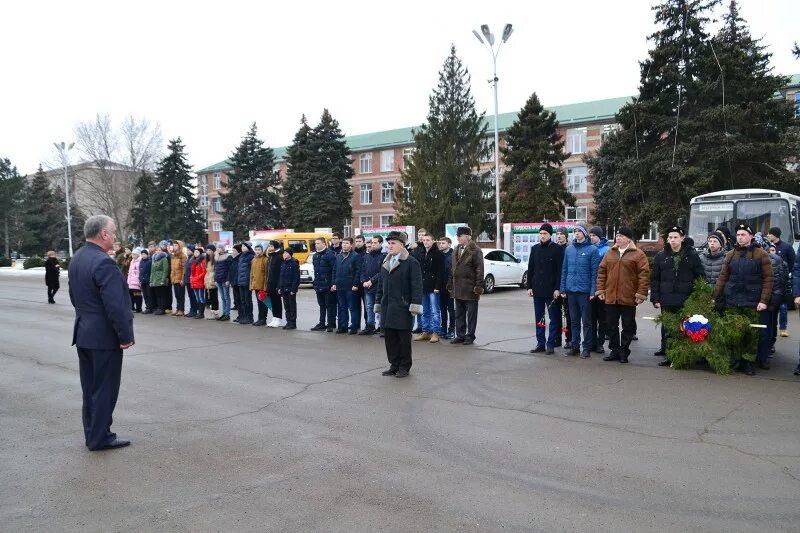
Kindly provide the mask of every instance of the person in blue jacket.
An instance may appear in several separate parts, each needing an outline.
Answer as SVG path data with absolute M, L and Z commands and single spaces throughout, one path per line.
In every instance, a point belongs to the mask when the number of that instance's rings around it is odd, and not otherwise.
M 312 260 L 314 271 L 313 287 L 315 291 L 319 308 L 319 322 L 310 330 L 315 331 L 326 330 L 331 333 L 336 327 L 336 314 L 337 310 L 336 295 L 332 290 L 336 266 L 336 255 L 328 246 L 326 240 L 321 237 L 315 240 L 315 253 Z
M 233 259 L 230 253 L 221 245 L 216 250 L 215 254 L 216 256 L 214 266 L 214 280 L 221 302 L 222 311 L 220 315 L 216 320 L 221 321 L 226 321 L 230 320 L 231 295 L 230 294 L 230 274 L 233 263 Z
M 297 311 L 296 297 L 300 282 L 300 272 L 298 260 L 293 258 L 293 251 L 289 248 L 285 248 L 282 254 L 283 259 L 281 265 L 280 263 L 278 290 L 281 295 L 286 316 L 286 323 L 282 329 L 287 330 L 291 330 L 296 329 Z
M 240 297 L 240 307 L 238 313 L 238 323 L 242 325 L 253 324 L 253 306 L 252 295 L 250 289 L 250 282 L 251 266 L 255 253 L 250 242 L 243 242 L 237 270 L 237 280 Z
M 383 236 L 377 235 L 372 237 L 370 241 L 367 245 L 368 251 L 362 255 L 363 261 L 360 278 L 361 286 L 365 296 L 364 300 L 366 303 L 366 322 L 365 327 L 358 335 L 373 335 L 376 331 L 375 323 L 376 317 L 374 310 L 375 298 L 379 281 L 381 276 L 381 269 L 386 255 L 382 252 L 383 242 Z
M 792 285 L 792 294 L 796 305 L 800 305 L 800 261 L 795 261 L 792 272 L 792 277 L 791 281 Z M 798 364 L 793 373 L 796 376 L 800 376 L 800 361 L 799 359 Z
M 338 326 L 337 333 L 345 333 L 356 334 L 360 328 L 361 316 L 360 278 L 363 258 L 353 250 L 353 240 L 351 236 L 341 240 L 342 251 L 336 255 L 336 266 L 334 272 L 334 283 L 331 289 L 336 295 L 338 306 Z
M 591 350 L 599 354 L 605 353 L 604 346 L 606 335 L 606 329 L 605 325 L 606 321 L 605 306 L 605 302 L 596 297 L 591 300 L 591 313 L 592 335 L 593 341 Z M 599 226 L 593 226 L 590 230 L 590 235 L 591 243 L 597 248 L 600 262 L 609 248 L 609 244 L 603 229 Z
M 141 290 L 145 304 L 145 309 L 142 314 L 153 314 L 152 303 L 152 298 L 149 283 L 152 265 L 148 249 L 144 247 L 140 254 L 139 279 Z
M 566 247 L 562 268 L 560 292 L 567 294 L 571 323 L 571 347 L 570 351 L 565 351 L 563 355 L 579 355 L 585 359 L 590 358 L 590 352 L 593 342 L 591 322 L 591 301 L 594 297 L 597 274 L 600 262 L 598 250 L 589 240 L 589 233 L 584 225 L 579 224 L 575 227 L 573 243 Z M 583 337 L 583 342 L 581 346 L 581 333 Z

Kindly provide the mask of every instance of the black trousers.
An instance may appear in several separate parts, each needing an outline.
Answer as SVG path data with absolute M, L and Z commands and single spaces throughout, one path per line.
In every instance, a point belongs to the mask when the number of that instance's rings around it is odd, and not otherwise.
M 384 328 L 386 352 L 388 360 L 392 369 L 409 371 L 412 365 L 412 357 L 411 334 L 411 330 L 400 330 L 388 328 Z
M 132 310 L 140 312 L 142 311 L 142 295 L 141 290 L 133 289 L 129 289 L 129 294 L 131 300 Z M 137 295 L 134 293 L 140 293 Z
M 143 282 L 141 284 L 141 290 L 146 310 L 153 310 L 153 299 L 152 290 L 149 283 Z
M 269 296 L 272 308 L 272 313 L 274 318 L 283 319 L 283 308 L 281 296 L 276 292 L 270 292 Z
M 253 321 L 253 305 L 251 293 L 249 286 L 240 286 L 238 288 L 240 296 L 240 301 L 238 315 L 240 322 L 248 323 Z
M 165 303 L 165 308 L 164 306 L 165 311 L 172 309 L 173 299 L 173 293 L 170 285 L 165 286 L 167 287 L 163 287 L 164 291 Z
M 565 293 L 562 297 L 562 306 L 563 316 L 559 325 L 560 330 L 564 331 L 564 342 L 569 345 L 570 345 L 572 341 L 571 336 L 571 319 L 570 315 L 568 302 L 568 298 Z M 555 345 L 556 347 L 560 346 L 559 341 Z M 558 340 L 560 340 L 560 334 Z
M 441 330 L 446 334 L 449 328 L 455 329 L 455 313 L 454 300 L 447 291 L 441 291 L 439 300 L 441 320 Z
M 661 328 L 661 339 L 660 350 L 665 351 L 667 347 L 667 337 L 671 335 L 665 331 L 663 324 L 662 323 Z M 661 311 L 662 315 L 665 313 L 676 313 L 680 311 L 681 307 L 672 307 L 662 306 Z
M 152 288 L 154 295 L 154 305 L 155 309 L 165 311 L 171 309 L 171 290 L 170 286 L 157 286 Z
M 176 311 L 185 312 L 185 287 L 178 283 L 172 285 L 174 293 L 176 305 Z
M 317 301 L 319 306 L 319 324 L 324 325 L 328 328 L 336 328 L 337 306 L 337 302 L 336 293 L 329 291 L 316 292 Z
M 630 345 L 634 335 L 636 334 L 636 306 L 630 306 L 615 304 L 606 304 L 607 330 L 609 337 L 609 347 L 612 353 L 626 357 L 630 355 Z M 622 329 L 621 334 L 619 328 L 621 319 Z
M 115 439 L 116 435 L 109 430 L 112 424 L 112 415 L 117 401 L 120 385 L 123 353 L 121 349 L 103 350 L 88 349 L 77 347 L 79 359 L 80 380 L 83 394 L 83 402 L 82 415 L 86 446 L 91 450 L 97 449 L 102 447 Z
M 257 310 L 257 318 L 258 322 L 266 322 L 267 314 L 268 313 L 267 306 L 267 299 L 268 297 L 263 300 L 258 300 L 258 290 L 253 290 L 252 294 L 255 298 Z M 251 320 L 253 319 L 251 311 Z
M 240 298 L 241 300 L 239 286 L 237 285 L 232 285 L 233 298 L 234 304 L 232 310 L 236 310 L 239 311 L 240 307 Z
M 55 287 L 48 286 L 47 292 L 48 294 L 48 302 L 53 300 L 55 295 L 58 291 L 59 290 L 59 286 L 53 286 Z
M 218 311 L 219 309 L 218 288 L 213 288 L 211 289 L 206 289 L 206 304 L 208 308 L 214 311 Z
M 283 307 L 285 308 L 286 314 L 287 325 L 296 325 L 297 315 L 297 311 L 296 294 L 282 294 Z M 274 305 L 273 308 L 274 311 Z
M 475 333 L 477 324 L 478 308 L 479 301 L 475 300 L 465 300 L 455 299 L 455 312 L 456 334 L 456 338 L 475 340 Z
M 189 310 L 189 314 L 195 313 L 198 311 L 198 307 L 197 300 L 194 290 L 184 287 L 189 300 L 190 309 Z
M 591 318 L 593 339 L 594 349 L 598 349 L 602 347 L 605 342 L 606 330 L 606 305 L 604 301 L 596 297 L 591 302 Z

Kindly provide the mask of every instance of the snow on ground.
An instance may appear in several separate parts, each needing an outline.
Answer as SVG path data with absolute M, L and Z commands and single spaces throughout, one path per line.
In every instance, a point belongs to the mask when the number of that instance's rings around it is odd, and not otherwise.
M 22 276 L 29 277 L 40 277 L 44 278 L 45 272 L 45 267 L 37 267 L 25 270 L 20 264 L 19 266 L 9 267 L 0 267 L 0 276 L 13 276 L 18 277 Z M 63 268 L 60 273 L 60 277 L 67 278 L 67 271 Z

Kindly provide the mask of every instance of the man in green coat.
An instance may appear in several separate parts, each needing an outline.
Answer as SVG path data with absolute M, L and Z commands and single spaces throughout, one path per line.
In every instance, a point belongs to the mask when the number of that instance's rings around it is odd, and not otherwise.
M 381 268 L 382 274 L 378 285 L 374 309 L 375 313 L 382 313 L 385 344 L 390 368 L 382 372 L 383 376 L 407 377 L 412 364 L 411 331 L 414 324 L 414 317 L 422 314 L 422 276 L 420 264 L 405 248 L 406 238 L 402 232 L 391 231 L 387 237 L 388 253 Z
M 150 286 L 154 296 L 154 315 L 164 315 L 166 309 L 169 304 L 170 288 L 170 258 L 167 252 L 169 244 L 167 241 L 161 241 L 157 252 L 153 255 L 150 279 Z

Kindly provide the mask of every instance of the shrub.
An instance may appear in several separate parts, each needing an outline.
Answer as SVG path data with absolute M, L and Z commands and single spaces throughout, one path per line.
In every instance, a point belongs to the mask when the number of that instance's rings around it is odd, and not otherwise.
M 40 257 L 34 257 L 30 257 L 25 260 L 23 264 L 23 269 L 27 270 L 31 268 L 42 267 L 44 266 L 44 259 Z
M 68 270 L 70 261 L 70 259 L 68 256 L 60 261 L 60 265 L 63 271 L 64 270 Z
M 12 260 L 9 258 L 4 256 L 0 256 L 0 267 L 8 267 L 12 266 Z

